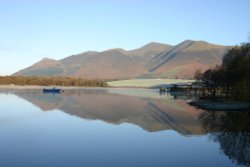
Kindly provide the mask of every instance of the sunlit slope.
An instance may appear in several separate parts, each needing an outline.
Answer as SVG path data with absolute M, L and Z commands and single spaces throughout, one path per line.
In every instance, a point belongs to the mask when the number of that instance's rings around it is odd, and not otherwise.
M 140 48 L 128 51 L 123 49 L 117 48 L 100 52 L 90 51 L 70 56 L 60 60 L 44 59 L 25 69 L 19 71 L 12 75 L 23 76 L 66 76 L 79 77 L 89 79 L 121 79 L 144 78 L 174 78 L 189 79 L 193 77 L 195 71 L 199 69 L 204 71 L 205 70 L 220 64 L 224 55 L 231 47 L 216 45 L 201 41 L 187 40 L 175 46 L 157 43 L 150 43 Z

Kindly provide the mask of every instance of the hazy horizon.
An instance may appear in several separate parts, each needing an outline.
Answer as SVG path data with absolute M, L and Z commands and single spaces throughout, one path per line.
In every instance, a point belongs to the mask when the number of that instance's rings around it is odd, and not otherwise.
M 102 1 L 86 1 L 82 2 L 77 0 L 69 1 L 55 1 L 51 2 L 47 0 L 34 2 L 27 0 L 21 2 L 16 0 L 0 1 L 0 17 L 3 26 L 0 27 L 1 42 L 0 43 L 0 54 L 1 58 L 0 71 L 0 75 L 9 75 L 34 63 L 45 57 L 56 59 L 61 59 L 73 54 L 75 54 L 90 50 L 101 51 L 113 48 L 122 48 L 128 50 L 138 48 L 150 42 L 157 42 L 166 44 L 175 45 L 187 39 L 196 40 L 201 40 L 216 44 L 225 45 L 236 45 L 246 41 L 250 31 L 250 23 L 248 20 L 250 14 L 249 10 L 250 2 L 246 0 L 225 1 L 225 0 L 219 2 L 214 0 L 203 2 L 197 0 L 183 1 L 178 0 L 176 1 L 171 0 L 145 1 L 140 0 L 134 1 L 129 0 L 125 2 L 121 1 L 108 0 Z

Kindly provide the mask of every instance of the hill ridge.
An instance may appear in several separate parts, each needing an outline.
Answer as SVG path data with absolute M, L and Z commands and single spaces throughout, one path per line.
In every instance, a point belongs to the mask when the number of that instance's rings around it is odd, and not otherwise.
M 194 71 L 198 69 L 205 70 L 217 64 L 220 64 L 223 56 L 231 47 L 229 46 L 216 45 L 203 41 L 186 40 L 174 46 L 161 43 L 153 42 L 148 43 L 139 48 L 131 50 L 125 50 L 121 48 L 115 48 L 106 50 L 101 52 L 93 51 L 88 51 L 66 57 L 60 60 L 56 60 L 48 58 L 44 58 L 38 62 L 27 68 L 21 70 L 13 74 L 14 75 L 35 76 L 33 75 L 42 76 L 72 76 L 93 79 L 97 78 L 102 79 L 129 79 L 137 77 L 142 78 L 172 78 L 176 77 L 181 78 L 192 78 Z

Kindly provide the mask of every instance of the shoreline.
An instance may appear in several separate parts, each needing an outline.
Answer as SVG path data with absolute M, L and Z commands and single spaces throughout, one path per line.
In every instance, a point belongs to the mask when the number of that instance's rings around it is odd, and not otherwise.
M 54 87 L 64 89 L 76 89 L 91 88 L 110 88 L 108 87 L 93 87 L 77 86 L 58 86 L 54 85 L 50 86 L 46 86 L 30 85 L 0 85 L 0 90 L 3 89 L 11 89 L 9 90 L 18 89 L 37 89 L 50 88 Z
M 41 89 L 41 90 L 45 88 L 52 88 L 54 87 L 66 90 L 75 89 L 152 89 L 154 88 L 144 87 L 133 87 L 129 86 L 125 87 L 116 87 L 112 86 L 102 87 L 94 87 L 78 86 L 58 86 L 54 85 L 50 86 L 46 86 L 30 85 L 0 85 L 0 90 L 22 90 L 20 89 L 29 90 L 37 90 Z
M 116 87 L 125 88 L 123 87 L 130 88 L 160 88 L 160 87 L 172 84 L 189 83 L 195 82 L 195 80 L 179 79 L 162 79 L 158 78 L 160 79 L 137 79 L 123 80 L 119 80 L 115 81 L 107 82 L 108 86 L 112 87 Z
M 214 111 L 250 111 L 250 102 L 230 101 L 219 101 L 201 100 L 198 100 L 194 101 L 186 102 L 190 105 L 200 109 Z M 104 87 L 93 87 L 73 86 L 47 86 L 27 85 L 23 86 L 19 85 L 0 85 L 0 90 L 26 90 L 42 90 L 43 88 L 47 88 L 56 87 L 65 90 L 94 89 L 114 89 L 112 90 L 119 89 L 125 89 L 123 90 L 130 89 L 152 89 L 154 88 L 144 87 L 110 87 L 112 86 Z
M 187 104 L 191 104 L 189 105 L 202 109 L 206 110 L 215 111 L 250 111 L 250 102 L 231 101 L 214 101 L 198 100 L 196 101 L 192 101 Z
M 189 83 L 191 83 L 195 81 L 195 80 L 174 79 L 173 79 L 133 79 L 129 80 L 121 80 L 106 82 L 105 81 L 106 85 L 100 88 L 124 88 L 151 89 L 160 88 L 160 87 L 172 84 Z M 24 85 L 11 84 L 7 85 L 0 85 L 0 89 L 36 89 L 47 88 L 56 87 L 64 89 L 70 89 L 89 88 L 98 88 L 101 86 L 68 86 L 52 85 L 48 86 L 32 85 Z

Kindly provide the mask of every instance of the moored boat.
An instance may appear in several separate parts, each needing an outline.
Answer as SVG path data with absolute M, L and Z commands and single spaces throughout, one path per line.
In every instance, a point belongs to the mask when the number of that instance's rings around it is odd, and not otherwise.
M 44 88 L 43 91 L 43 93 L 60 93 L 61 91 L 61 89 L 57 88 Z

